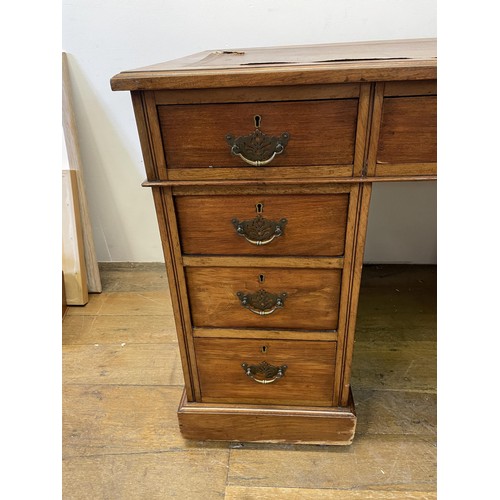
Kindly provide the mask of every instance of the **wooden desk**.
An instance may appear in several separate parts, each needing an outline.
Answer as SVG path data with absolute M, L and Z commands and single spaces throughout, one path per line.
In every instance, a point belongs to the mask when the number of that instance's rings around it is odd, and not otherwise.
M 185 389 L 178 412 L 181 433 L 188 439 L 337 444 L 351 444 L 357 418 L 349 385 L 358 299 L 372 182 L 431 180 L 436 179 L 436 40 L 424 39 L 383 42 L 209 51 L 166 63 L 121 73 L 111 79 L 112 90 L 130 90 L 148 178 L 143 184 L 152 188 L 163 246 L 183 366 Z

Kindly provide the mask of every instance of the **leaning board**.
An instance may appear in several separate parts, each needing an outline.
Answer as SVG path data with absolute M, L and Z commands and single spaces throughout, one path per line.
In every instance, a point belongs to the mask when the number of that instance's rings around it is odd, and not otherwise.
M 69 164 L 69 168 L 76 171 L 78 193 L 79 197 L 79 209 L 81 221 L 86 269 L 88 288 L 90 292 L 98 293 L 102 292 L 102 288 L 96 253 L 95 251 L 89 212 L 85 190 L 82 168 L 82 162 L 80 152 L 71 88 L 67 54 L 63 52 L 62 57 L 62 122 L 66 147 L 67 157 Z
M 88 293 L 84 253 L 82 230 L 79 212 L 79 206 L 76 170 L 62 170 L 62 263 L 66 296 L 66 303 L 69 305 L 85 305 L 88 301 Z

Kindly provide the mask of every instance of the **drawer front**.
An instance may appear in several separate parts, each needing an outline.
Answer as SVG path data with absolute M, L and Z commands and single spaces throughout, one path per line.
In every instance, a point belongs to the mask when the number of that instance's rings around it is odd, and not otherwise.
M 158 115 L 166 158 L 167 168 L 212 167 L 234 167 L 249 166 L 242 156 L 251 161 L 267 161 L 276 152 L 269 166 L 349 165 L 353 163 L 358 103 L 358 99 L 337 99 L 339 100 L 217 104 L 177 105 L 158 105 Z M 238 144 L 240 156 L 231 152 L 234 143 L 226 138 L 229 134 Z M 281 146 L 276 150 L 278 141 Z
M 196 196 L 176 196 L 176 207 L 183 254 L 219 255 L 328 256 L 340 256 L 344 254 L 349 194 L 335 194 L 331 195 L 284 195 Z
M 202 402 L 213 402 L 327 406 L 332 405 L 335 366 L 336 342 L 221 339 L 207 339 L 197 338 L 195 342 L 197 366 L 202 398 Z
M 437 127 L 436 123 L 437 113 L 437 96 L 414 96 L 412 97 L 388 97 L 384 98 L 377 158 L 377 172 L 379 164 L 426 163 L 434 163 L 437 159 Z
M 277 328 L 290 329 L 333 330 L 337 329 L 341 279 L 342 273 L 341 269 L 291 269 L 232 267 L 185 267 L 193 327 L 244 328 Z

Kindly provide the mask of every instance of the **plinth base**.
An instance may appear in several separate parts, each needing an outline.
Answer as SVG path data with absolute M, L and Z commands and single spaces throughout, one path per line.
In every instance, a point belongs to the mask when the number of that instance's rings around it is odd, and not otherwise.
M 184 438 L 192 440 L 200 440 L 310 444 L 341 445 L 351 445 L 355 433 L 356 417 L 352 393 L 347 407 L 300 407 L 215 404 L 188 402 L 184 391 L 179 407 L 178 416 L 181 433 Z

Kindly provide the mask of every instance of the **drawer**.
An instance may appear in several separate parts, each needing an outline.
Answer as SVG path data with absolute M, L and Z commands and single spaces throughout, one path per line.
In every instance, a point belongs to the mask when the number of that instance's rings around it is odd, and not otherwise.
M 410 96 L 408 97 L 385 97 L 383 103 L 382 117 L 377 156 L 377 174 L 380 165 L 389 164 L 435 163 L 437 159 L 437 96 Z
M 294 195 L 176 196 L 176 207 L 183 254 L 221 255 L 326 256 L 339 256 L 344 254 L 349 193 L 322 195 Z
M 159 105 L 157 109 L 167 168 L 171 169 L 197 167 L 236 167 L 249 166 L 243 157 L 257 166 L 256 162 L 266 162 L 273 156 L 269 166 L 349 165 L 353 164 L 358 103 L 358 98 L 310 101 L 200 104 L 187 105 Z
M 269 340 L 211 339 L 197 338 L 195 342 L 196 359 L 201 391 L 202 402 L 214 402 L 293 405 L 328 406 L 332 405 L 336 351 L 336 342 L 289 341 Z
M 338 269 L 296 269 L 237 267 L 193 267 L 185 267 L 192 322 L 194 327 L 235 328 L 277 328 L 290 329 L 337 330 L 342 270 Z

